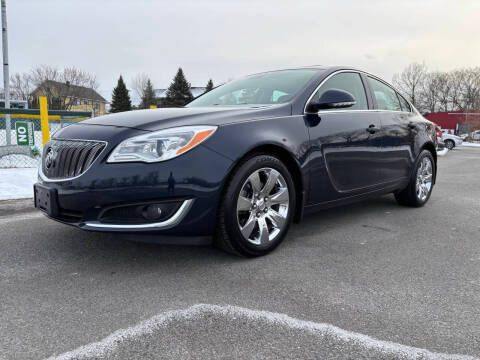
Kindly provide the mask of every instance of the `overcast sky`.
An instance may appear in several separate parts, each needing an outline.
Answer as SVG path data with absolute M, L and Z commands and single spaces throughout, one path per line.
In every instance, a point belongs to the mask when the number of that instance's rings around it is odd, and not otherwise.
M 28 71 L 33 65 L 48 64 L 60 67 L 73 65 L 96 74 L 100 83 L 99 92 L 109 100 L 119 75 L 123 75 L 128 85 L 137 73 L 146 72 L 151 78 L 156 88 L 167 87 L 179 66 L 183 67 L 185 73 L 192 86 L 204 86 L 210 77 L 216 84 L 240 75 L 279 68 L 317 64 L 354 66 L 376 74 L 390 81 L 393 75 L 411 62 L 426 62 L 431 69 L 446 70 L 461 67 L 480 66 L 480 0 L 345 0 L 287 1 L 187 0 L 155 1 L 125 0 L 7 0 L 10 62 L 10 73 Z

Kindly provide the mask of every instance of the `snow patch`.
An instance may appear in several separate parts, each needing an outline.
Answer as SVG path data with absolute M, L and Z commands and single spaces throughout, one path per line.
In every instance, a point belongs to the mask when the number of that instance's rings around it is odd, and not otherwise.
M 390 357 L 406 359 L 439 359 L 474 360 L 474 357 L 463 355 L 451 355 L 431 352 L 425 349 L 417 348 L 391 342 L 379 340 L 366 335 L 347 331 L 327 323 L 318 323 L 297 319 L 284 314 L 255 310 L 229 305 L 223 306 L 207 304 L 197 304 L 185 309 L 174 310 L 160 313 L 132 327 L 116 331 L 102 340 L 82 346 L 76 349 L 57 356 L 52 356 L 47 360 L 61 360 L 99 358 L 110 355 L 123 342 L 153 333 L 158 329 L 167 327 L 179 320 L 187 321 L 198 320 L 214 315 L 224 317 L 232 321 L 247 319 L 253 321 L 264 321 L 279 327 L 286 327 L 294 330 L 303 331 L 319 336 L 319 342 L 326 334 L 337 338 L 340 342 L 349 343 L 353 342 L 365 349 L 373 349 Z
M 449 150 L 446 148 L 442 149 L 444 150 L 437 151 L 437 155 L 440 156 L 445 156 L 448 152 Z
M 33 185 L 37 180 L 38 172 L 37 168 L 10 168 L 6 169 L 0 169 L 0 200 L 14 199 L 29 198 L 33 198 Z
M 464 142 L 463 142 L 461 146 L 472 147 L 480 147 L 480 143 Z

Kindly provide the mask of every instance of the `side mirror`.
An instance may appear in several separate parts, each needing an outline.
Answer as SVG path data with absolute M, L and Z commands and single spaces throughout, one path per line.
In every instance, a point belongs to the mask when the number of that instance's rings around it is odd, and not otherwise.
M 330 89 L 323 93 L 318 101 L 311 101 L 306 107 L 306 114 L 315 114 L 321 110 L 339 108 L 345 108 L 350 107 L 356 104 L 356 100 L 352 94 L 346 91 L 337 89 Z

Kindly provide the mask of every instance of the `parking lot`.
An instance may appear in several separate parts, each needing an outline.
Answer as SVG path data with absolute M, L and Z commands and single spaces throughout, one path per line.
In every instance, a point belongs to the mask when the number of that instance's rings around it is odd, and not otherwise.
M 397 206 L 392 195 L 319 213 L 292 227 L 286 241 L 273 253 L 263 258 L 245 259 L 234 257 L 209 247 L 163 246 L 119 240 L 115 235 L 88 233 L 48 220 L 43 215 L 28 211 L 0 211 L 0 358 L 10 359 L 67 358 L 92 358 L 126 359 L 134 357 L 153 358 L 274 358 L 359 359 L 467 358 L 480 356 L 480 148 L 458 148 L 439 158 L 437 183 L 430 200 L 424 208 L 414 209 Z

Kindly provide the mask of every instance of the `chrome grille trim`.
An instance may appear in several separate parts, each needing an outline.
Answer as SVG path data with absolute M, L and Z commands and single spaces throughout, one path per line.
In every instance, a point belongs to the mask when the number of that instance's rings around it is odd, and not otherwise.
M 107 142 L 103 141 L 76 139 L 52 139 L 45 146 L 42 156 L 42 160 L 39 169 L 39 175 L 43 180 L 53 182 L 72 180 L 84 174 L 94 163 L 100 156 L 107 146 Z M 48 160 L 49 153 L 53 153 Z M 50 162 L 49 166 L 46 165 Z

